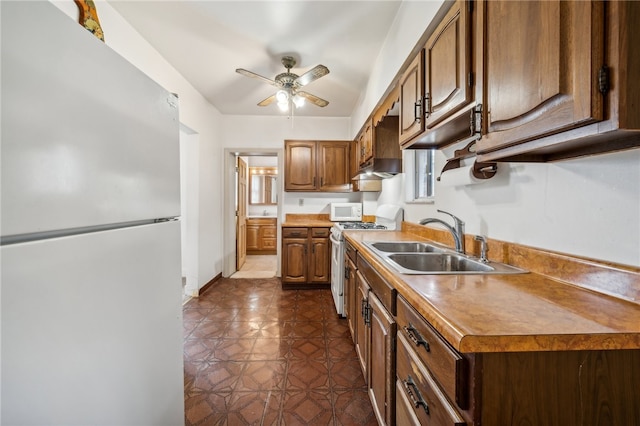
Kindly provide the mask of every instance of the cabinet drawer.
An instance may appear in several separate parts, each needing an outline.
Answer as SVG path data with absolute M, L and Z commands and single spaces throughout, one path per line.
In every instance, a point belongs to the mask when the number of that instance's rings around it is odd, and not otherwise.
M 263 227 L 262 229 L 263 233 L 263 237 L 268 238 L 275 238 L 277 234 L 276 229 L 275 227 Z
M 276 249 L 277 241 L 275 238 L 263 238 L 262 243 L 262 249 L 267 250 L 274 250 Z
M 328 228 L 313 228 L 311 229 L 312 237 L 329 237 L 330 229 Z
M 381 277 L 375 269 L 363 258 L 358 253 L 357 267 L 369 284 L 372 290 L 385 307 L 392 315 L 396 315 L 397 311 L 396 303 L 397 297 L 397 290 L 389 284 L 385 279 Z
M 435 379 L 424 366 L 415 353 L 411 344 L 402 334 L 398 334 L 397 345 L 397 404 L 410 402 L 409 406 L 405 406 L 397 412 L 403 413 L 410 418 L 418 418 L 418 424 L 424 425 L 447 426 L 462 426 L 466 424 L 463 418 L 449 402 L 438 386 Z M 413 416 L 409 414 L 409 410 L 413 410 Z
M 466 409 L 468 402 L 468 390 L 465 359 L 446 342 L 421 315 L 412 308 L 404 298 L 398 296 L 398 312 L 397 316 L 398 328 L 398 334 L 404 336 L 408 341 L 412 342 L 415 352 L 440 384 L 448 396 L 462 409 Z
M 292 228 L 286 227 L 282 229 L 282 234 L 284 238 L 290 237 L 291 238 L 307 238 L 308 234 L 308 229 L 306 228 Z

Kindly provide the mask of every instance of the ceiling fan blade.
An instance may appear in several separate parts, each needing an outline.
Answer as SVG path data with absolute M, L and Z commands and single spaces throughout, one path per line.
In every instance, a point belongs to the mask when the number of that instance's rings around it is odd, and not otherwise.
M 329 73 L 329 69 L 323 65 L 318 65 L 313 68 L 300 76 L 295 80 L 294 84 L 300 87 L 304 86 L 328 74 Z
M 323 99 L 311 94 L 301 91 L 297 91 L 296 94 L 303 97 L 315 105 L 320 107 L 324 107 L 328 105 L 330 103 L 329 102 Z
M 240 74 L 251 78 L 255 78 L 261 80 L 266 83 L 275 86 L 277 86 L 276 82 L 273 80 L 260 75 L 244 69 L 240 68 L 235 70 L 237 71 L 236 72 Z
M 276 95 L 274 94 L 263 100 L 256 105 L 261 106 L 267 106 L 274 102 L 276 99 Z

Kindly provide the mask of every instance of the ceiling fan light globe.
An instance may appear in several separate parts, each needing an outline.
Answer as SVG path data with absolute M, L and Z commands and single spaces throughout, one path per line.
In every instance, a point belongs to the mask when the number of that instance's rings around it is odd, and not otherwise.
M 280 110 L 284 112 L 288 110 L 288 103 L 285 99 L 285 101 L 279 101 L 277 104 Z
M 277 100 L 279 104 L 288 101 L 289 96 L 287 92 L 283 90 L 279 90 L 276 94 L 276 100 Z
M 298 95 L 296 95 L 293 97 L 293 101 L 296 107 L 298 108 L 303 107 L 305 103 L 305 99 L 302 97 Z

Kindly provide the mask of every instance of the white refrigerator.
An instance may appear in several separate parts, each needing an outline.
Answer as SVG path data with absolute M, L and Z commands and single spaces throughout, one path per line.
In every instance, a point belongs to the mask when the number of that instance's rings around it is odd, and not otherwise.
M 179 202 L 179 128 L 177 99 L 46 0 L 31 2 L 1 1 L 0 5 L 1 25 L 1 260 L 1 361 L 1 425 L 178 425 L 184 423 Z

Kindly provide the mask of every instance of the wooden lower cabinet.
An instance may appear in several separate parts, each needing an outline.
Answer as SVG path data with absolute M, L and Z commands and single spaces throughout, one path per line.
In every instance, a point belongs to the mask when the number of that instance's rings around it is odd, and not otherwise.
M 247 254 L 276 254 L 277 229 L 276 222 L 276 218 L 247 218 L 246 223 L 246 236 Z
M 391 425 L 395 423 L 394 383 L 395 375 L 395 349 L 396 323 L 393 317 L 387 311 L 375 294 L 370 292 L 368 310 L 370 333 L 370 355 L 368 392 L 372 403 L 377 420 L 380 425 Z
M 284 227 L 282 231 L 282 288 L 302 288 L 329 287 L 331 278 L 329 228 L 294 228 Z
M 379 425 L 395 425 L 395 353 L 396 321 L 383 301 L 387 299 L 382 292 L 380 299 L 374 290 L 379 288 L 378 277 L 370 275 L 373 270 L 365 260 L 358 256 L 357 261 L 359 269 L 356 273 L 361 300 L 361 305 L 360 309 L 363 319 L 357 321 L 357 339 L 356 348 L 367 383 L 368 393 Z
M 365 383 L 369 384 L 369 368 L 370 358 L 369 353 L 370 337 L 371 333 L 368 324 L 368 307 L 369 287 L 359 271 L 356 274 L 356 286 L 355 321 L 355 348 L 363 373 Z
M 481 353 L 461 354 L 454 350 L 402 297 L 398 297 L 398 315 L 396 387 L 404 393 L 396 395 L 397 424 L 408 419 L 417 418 L 421 424 L 438 425 L 474 425 L 491 426 L 514 425 L 587 426 L 640 425 L 640 350 L 617 350 Z M 420 401 L 425 400 L 428 411 Z
M 345 310 L 344 314 L 346 318 L 353 341 L 356 343 L 357 324 L 356 320 L 357 316 L 358 293 L 356 281 L 356 277 L 355 250 L 346 242 L 345 269 L 344 289 L 345 305 Z

